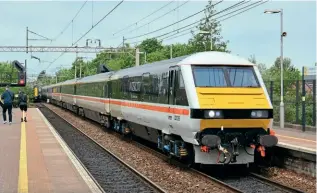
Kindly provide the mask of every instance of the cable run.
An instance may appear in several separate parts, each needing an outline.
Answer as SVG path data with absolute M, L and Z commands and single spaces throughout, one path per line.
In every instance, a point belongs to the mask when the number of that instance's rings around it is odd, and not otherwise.
M 174 11 L 181 7 L 189 2 L 189 0 L 186 1 L 177 7 L 160 16 L 143 25 L 138 27 L 135 29 L 131 30 L 128 32 L 126 33 L 130 33 L 139 29 L 147 25 L 148 25 L 153 22 L 165 16 L 173 11 Z
M 113 36 L 118 33 L 122 32 L 122 31 L 131 27 L 135 25 L 146 18 L 149 17 L 162 9 L 166 7 L 170 4 L 174 2 L 176 0 L 172 0 L 174 1 L 171 1 L 155 11 L 148 15 L 144 17 L 138 21 L 120 30 L 114 33 L 113 32 Z
M 247 9 L 241 11 L 235 14 L 225 18 L 218 21 L 216 22 L 218 23 L 226 20 L 238 15 L 243 13 L 258 6 L 268 2 L 270 0 L 267 0 L 261 3 L 257 2 L 258 3 L 260 4 L 258 4 L 253 6 Z M 176 33 L 166 37 L 162 38 L 160 41 L 173 39 L 178 37 L 186 35 L 191 33 L 192 32 L 188 32 L 178 36 L 176 36 L 175 35 L 179 34 L 181 32 L 177 33 Z M 188 30 L 190 29 L 185 29 L 187 30 L 181 31 L 183 32 Z M 195 28 L 194 26 L 193 28 L 189 28 L 191 29 Z M 220 17 L 226 16 L 224 15 Z M 175 36 L 176 37 L 172 37 L 174 36 Z M 239 10 L 241 10 L 240 8 Z M 236 11 L 238 11 L 237 9 Z
M 183 29 L 196 24 L 206 19 L 204 18 L 202 19 L 200 19 L 192 23 L 177 29 L 166 33 L 158 36 L 152 37 L 154 38 L 158 38 L 172 33 L 181 30 L 179 29 Z M 209 17 L 210 18 L 223 12 L 227 11 L 236 7 L 243 2 L 245 2 L 243 1 L 241 2 L 239 2 L 233 5 L 228 7 L 228 8 L 222 10 L 214 14 Z M 135 42 L 129 44 L 131 44 L 140 42 L 141 41 L 137 41 Z
M 89 0 L 86 0 L 81 7 L 77 12 L 73 18 L 66 26 L 54 39 L 55 40 L 59 38 L 65 31 L 65 30 L 69 29 L 68 28 L 72 23 L 77 16 L 83 8 L 87 2 Z
M 220 16 L 214 19 L 215 20 L 219 19 L 225 16 L 241 10 L 253 5 L 254 5 L 260 2 L 261 1 L 250 4 L 246 6 L 233 11 L 226 14 Z M 178 32 L 170 36 L 172 36 L 178 34 L 178 33 L 190 30 L 195 28 L 198 26 L 193 26 L 195 27 L 192 27 L 188 29 L 182 31 L 178 31 Z M 254 6 L 246 10 L 244 11 L 246 11 L 254 7 L 259 6 L 257 5 L 255 6 Z M 215 22 L 218 23 L 222 21 L 224 20 L 219 20 L 221 21 Z M 263 4 L 264 3 L 260 3 L 259 5 Z M 250 1 L 251 0 L 247 1 L 250 2 Z M 237 15 L 236 13 L 235 15 Z M 233 17 L 232 15 L 231 17 Z M 168 37 L 170 37 L 169 35 Z
M 176 24 L 183 21 L 188 19 L 194 16 L 199 14 L 200 13 L 204 11 L 208 8 L 212 6 L 214 6 L 224 1 L 222 0 L 202 10 L 184 18 L 183 19 L 173 23 L 166 26 L 150 32 L 140 35 L 128 38 L 125 39 L 127 40 L 134 39 L 140 37 L 148 35 L 154 33 L 158 31 L 160 31 Z
M 95 27 L 101 22 L 109 15 L 120 5 L 122 4 L 124 0 L 121 1 L 110 11 L 102 18 L 95 24 L 83 35 L 74 43 L 73 44 L 73 45 L 77 43 L 86 35 Z
M 122 4 L 124 0 L 121 1 L 111 10 L 102 18 L 94 25 L 83 35 L 74 43 L 73 42 L 72 46 L 79 42 L 83 37 L 84 37 L 94 28 L 101 22 L 109 15 L 120 5 Z M 47 70 L 51 65 L 52 64 L 56 61 L 63 55 L 66 53 L 64 52 L 58 56 L 55 60 L 50 63 L 46 69 Z

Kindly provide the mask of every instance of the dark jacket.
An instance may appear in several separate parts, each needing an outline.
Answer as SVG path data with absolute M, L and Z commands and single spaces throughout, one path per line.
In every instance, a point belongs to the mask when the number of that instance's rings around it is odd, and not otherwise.
M 4 104 L 12 104 L 14 99 L 14 93 L 12 92 L 13 91 L 7 90 L 2 94 L 1 99 L 3 99 Z
M 23 105 L 27 105 L 27 95 L 24 93 L 20 93 L 18 96 L 18 102 L 19 106 Z

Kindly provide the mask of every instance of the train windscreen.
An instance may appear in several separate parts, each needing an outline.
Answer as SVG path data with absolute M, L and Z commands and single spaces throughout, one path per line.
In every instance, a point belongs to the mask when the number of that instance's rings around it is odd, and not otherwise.
M 257 77 L 252 66 L 192 66 L 195 83 L 196 87 L 260 87 Z

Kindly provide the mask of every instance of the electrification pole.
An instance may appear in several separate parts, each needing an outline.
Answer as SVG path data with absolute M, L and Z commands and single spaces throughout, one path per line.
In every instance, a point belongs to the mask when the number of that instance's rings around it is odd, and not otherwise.
M 136 54 L 135 52 L 136 56 L 135 58 L 136 60 L 136 66 L 139 66 L 139 58 L 140 60 L 139 55 L 140 57 L 139 52 L 139 48 L 136 48 Z

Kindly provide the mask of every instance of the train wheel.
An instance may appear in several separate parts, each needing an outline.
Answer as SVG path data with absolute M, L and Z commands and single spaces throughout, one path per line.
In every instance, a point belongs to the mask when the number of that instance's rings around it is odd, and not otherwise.
M 104 125 L 106 129 L 111 129 L 112 126 L 110 117 L 109 116 L 105 116 L 105 120 Z

